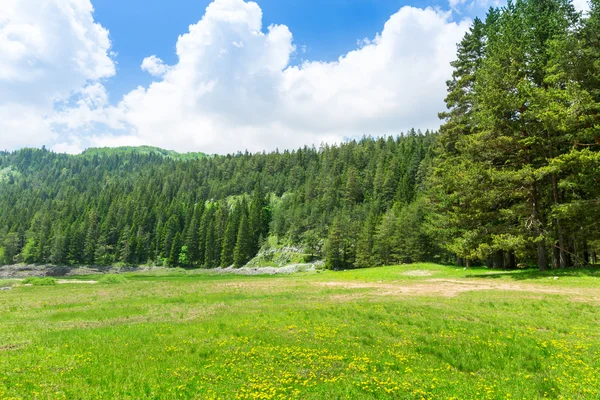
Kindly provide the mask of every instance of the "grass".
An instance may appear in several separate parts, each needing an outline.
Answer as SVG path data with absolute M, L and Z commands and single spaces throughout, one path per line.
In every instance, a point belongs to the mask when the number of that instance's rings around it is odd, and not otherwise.
M 600 284 L 598 270 L 562 271 L 545 274 L 529 271 L 490 274 L 492 270 L 454 268 L 427 264 L 360 270 L 297 274 L 289 276 L 238 276 L 178 271 L 171 275 L 126 274 L 127 285 L 64 284 L 53 286 L 13 286 L 13 290 L 0 292 L 0 398 L 75 399 L 143 399 L 218 398 L 267 399 L 290 398 L 313 399 L 415 399 L 600 398 Z M 433 290 L 437 285 L 496 285 L 505 289 L 468 291 L 449 298 Z M 396 289 L 412 288 L 410 295 Z
M 125 283 L 127 282 L 127 278 L 121 275 L 111 274 L 106 274 L 101 277 L 98 281 L 98 283 L 103 284 L 120 284 Z
M 56 279 L 51 277 L 46 277 L 42 278 L 36 277 L 29 277 L 22 280 L 21 283 L 25 285 L 30 284 L 34 286 L 51 286 L 56 285 Z
M 19 283 L 20 283 L 20 281 L 15 279 L 0 279 L 0 288 L 7 287 L 11 287 Z

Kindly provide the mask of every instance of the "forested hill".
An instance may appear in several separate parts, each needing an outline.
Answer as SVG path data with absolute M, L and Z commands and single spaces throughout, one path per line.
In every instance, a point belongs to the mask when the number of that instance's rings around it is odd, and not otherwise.
M 195 266 L 213 267 L 245 264 L 254 256 L 267 237 L 282 243 L 304 248 L 307 255 L 323 257 L 326 243 L 330 249 L 329 262 L 332 267 L 363 266 L 424 259 L 435 256 L 438 252 L 419 231 L 423 214 L 417 198 L 426 169 L 431 161 L 435 134 L 421 134 L 413 131 L 403 137 L 375 139 L 367 138 L 338 145 L 263 154 L 242 154 L 184 159 L 165 157 L 163 152 L 129 149 L 125 151 L 90 151 L 74 156 L 32 149 L 0 154 L 0 254 L 4 263 L 103 264 L 151 264 L 188 267 Z M 388 230 L 396 229 L 383 215 L 393 209 L 402 216 L 406 230 L 402 239 Z M 393 240 L 405 242 L 403 252 Z
M 92 157 L 97 155 L 103 157 L 117 154 L 122 155 L 126 155 L 131 153 L 146 154 L 154 154 L 179 160 L 190 160 L 207 157 L 207 154 L 199 152 L 178 153 L 172 150 L 167 150 L 151 146 L 136 146 L 138 147 L 122 146 L 124 147 L 108 148 L 90 148 L 85 150 L 82 154 L 85 156 Z
M 324 257 L 331 268 L 363 267 L 420 260 L 444 261 L 454 254 L 461 263 L 483 262 L 497 268 L 537 265 L 540 269 L 597 263 L 600 246 L 600 17 L 600 0 L 591 0 L 589 13 L 578 13 L 569 0 L 517 0 L 502 8 L 491 8 L 484 21 L 476 18 L 458 47 L 453 74 L 447 84 L 446 111 L 439 114 L 443 121 L 439 134 L 410 132 L 405 136 L 347 142 L 340 145 L 265 154 L 240 154 L 224 156 L 182 155 L 151 148 L 88 151 L 78 156 L 59 155 L 45 150 L 26 149 L 12 153 L 0 153 L 0 263 L 109 264 L 115 263 L 213 267 L 246 264 L 261 247 L 291 245 L 303 249 L 307 258 Z

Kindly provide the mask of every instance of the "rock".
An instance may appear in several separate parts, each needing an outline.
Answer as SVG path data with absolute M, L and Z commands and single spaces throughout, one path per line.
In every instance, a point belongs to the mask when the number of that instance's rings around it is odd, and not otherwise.
M 9 287 L 2 287 L 1 289 L 0 287 L 0 291 L 10 290 L 13 288 Z

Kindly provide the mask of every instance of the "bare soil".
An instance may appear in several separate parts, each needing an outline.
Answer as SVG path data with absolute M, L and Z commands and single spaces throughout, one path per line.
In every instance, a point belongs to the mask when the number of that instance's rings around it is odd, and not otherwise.
M 402 273 L 402 275 L 407 276 L 430 276 L 434 275 L 435 272 L 434 271 L 422 270 L 413 270 Z
M 478 281 L 454 279 L 430 279 L 417 283 L 406 284 L 402 283 L 350 282 L 314 282 L 315 285 L 348 289 L 373 289 L 372 294 L 388 296 L 392 295 L 419 296 L 430 296 L 453 297 L 465 292 L 486 290 L 507 291 L 513 291 L 548 294 L 567 295 L 574 301 L 600 301 L 600 290 L 589 288 L 551 287 L 545 285 L 499 282 L 483 279 Z

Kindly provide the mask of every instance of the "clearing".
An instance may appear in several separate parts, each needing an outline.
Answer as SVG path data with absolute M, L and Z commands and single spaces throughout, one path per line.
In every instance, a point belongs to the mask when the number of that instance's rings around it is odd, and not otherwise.
M 600 398 L 600 271 L 596 269 L 539 272 L 531 270 L 503 272 L 422 264 L 347 271 L 312 271 L 288 275 L 254 276 L 215 274 L 206 271 L 142 272 L 124 274 L 128 281 L 118 284 L 65 284 L 50 286 L 23 286 L 11 280 L 12 290 L 0 292 L 0 398 L 76 399 L 190 398 L 307 399 L 376 398 L 413 399 Z M 96 276 L 67 277 L 67 281 L 96 281 Z

